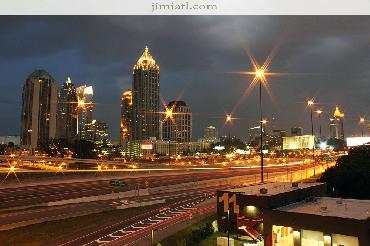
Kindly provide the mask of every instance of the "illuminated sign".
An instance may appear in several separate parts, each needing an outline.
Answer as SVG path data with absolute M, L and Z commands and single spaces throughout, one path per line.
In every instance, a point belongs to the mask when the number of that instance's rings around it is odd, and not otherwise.
M 142 144 L 141 147 L 141 149 L 146 150 L 152 150 L 153 149 L 153 145 L 151 144 Z
M 347 143 L 347 146 L 350 147 L 360 146 L 365 144 L 368 143 L 370 144 L 370 137 L 350 137 L 346 139 Z
M 225 147 L 223 146 L 218 145 L 214 147 L 214 149 L 220 151 L 225 149 Z
M 283 137 L 283 149 L 286 150 L 308 149 L 312 149 L 314 146 L 314 136 L 310 135 L 305 135 L 303 136 L 297 136 L 287 137 Z
M 223 203 L 224 212 L 227 213 L 229 213 L 229 205 L 232 204 L 233 204 L 233 211 L 235 214 L 239 214 L 239 205 L 237 205 L 236 196 L 236 194 L 232 194 L 230 198 L 229 195 L 226 191 L 221 197 L 218 197 L 218 201 L 219 203 Z
M 237 149 L 235 152 L 238 154 L 239 154 L 243 155 L 248 153 L 246 153 L 247 151 L 241 149 Z

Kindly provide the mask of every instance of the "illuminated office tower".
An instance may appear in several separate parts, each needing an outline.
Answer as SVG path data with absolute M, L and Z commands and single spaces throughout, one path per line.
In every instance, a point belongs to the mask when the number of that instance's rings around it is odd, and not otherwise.
M 94 142 L 94 143 L 96 147 L 100 147 L 109 146 L 110 144 L 109 142 L 108 127 L 107 123 L 99 121 L 93 120 L 88 124 L 85 140 Z
M 133 111 L 132 138 L 134 140 L 159 139 L 159 129 L 160 121 L 159 117 L 160 105 L 159 96 L 160 74 L 160 69 L 150 53 L 148 47 L 146 47 L 143 53 L 133 68 L 133 87 L 132 85 Z
M 171 117 L 169 117 L 164 121 L 163 128 L 163 140 L 168 140 L 180 142 L 190 142 L 192 134 L 192 115 L 190 109 L 184 101 L 172 101 L 167 105 L 167 109 L 171 109 Z
M 77 134 L 77 104 L 78 102 L 76 93 L 76 89 L 69 76 L 60 89 L 58 95 L 57 119 L 57 138 L 65 138 L 69 142 L 73 141 Z
M 91 86 L 83 85 L 76 88 L 77 99 L 78 101 L 77 105 L 78 121 L 78 131 L 77 129 L 78 138 L 87 140 L 89 139 L 88 132 L 88 128 L 91 123 L 92 123 L 93 117 L 93 105 L 94 107 L 93 98 L 93 87 Z
M 48 140 L 56 137 L 56 121 L 57 99 L 57 85 L 55 80 L 49 73 L 44 70 L 36 70 L 28 76 L 23 87 L 22 98 L 21 125 L 21 145 L 28 148 L 33 149 L 48 142 Z
M 123 91 L 121 99 L 121 107 L 120 128 L 120 144 L 122 145 L 128 141 L 132 139 L 132 109 L 133 111 L 132 90 L 130 89 L 126 89 L 128 90 Z
M 336 108 L 333 117 L 334 115 L 334 117 L 330 119 L 330 123 L 329 127 L 330 133 L 330 138 L 333 138 L 340 139 L 344 140 L 344 114 L 341 112 L 340 111 L 338 106 L 336 106 Z
M 218 141 L 218 132 L 216 127 L 212 126 L 209 126 L 204 129 L 204 133 L 203 137 L 204 141 L 214 143 Z

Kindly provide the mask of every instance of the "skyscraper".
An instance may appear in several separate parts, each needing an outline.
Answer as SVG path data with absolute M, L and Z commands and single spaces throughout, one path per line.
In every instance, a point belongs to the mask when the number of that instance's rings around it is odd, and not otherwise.
M 58 96 L 57 119 L 57 138 L 64 138 L 68 141 L 72 141 L 76 137 L 77 133 L 77 104 L 78 102 L 76 93 L 76 89 L 69 76 L 59 91 Z
M 167 105 L 167 109 L 171 110 L 171 116 L 166 119 L 163 124 L 163 140 L 168 140 L 180 142 L 190 142 L 192 134 L 192 115 L 190 109 L 184 101 L 172 101 Z
M 28 76 L 23 87 L 22 98 L 21 127 L 21 145 L 34 149 L 42 144 L 47 142 L 50 138 L 55 138 L 56 134 L 56 120 L 57 98 L 57 85 L 53 77 L 49 73 L 44 70 L 36 70 Z
M 344 114 L 341 112 L 340 111 L 338 106 L 336 106 L 336 108 L 334 112 L 333 118 L 330 119 L 330 127 L 329 125 L 330 131 L 330 138 L 333 138 L 340 139 L 344 140 L 344 127 L 343 122 L 344 118 Z
M 214 143 L 218 141 L 218 132 L 216 127 L 212 126 L 209 126 L 204 129 L 204 133 L 203 137 L 204 141 L 208 142 L 212 142 Z
M 132 109 L 133 111 L 132 90 L 130 89 L 126 89 L 128 90 L 123 91 L 121 99 L 121 109 L 120 130 L 120 144 L 122 145 L 126 142 L 132 139 L 132 118 L 133 114 Z
M 96 143 L 94 144 L 98 147 L 109 145 L 108 125 L 104 122 L 93 120 L 88 124 L 87 132 L 84 139 Z
M 153 138 L 159 139 L 159 117 L 160 103 L 159 98 L 160 70 L 158 66 L 149 51 L 148 47 L 146 47 L 143 53 L 133 68 L 133 84 L 132 88 L 133 90 L 132 94 L 133 102 L 133 114 L 132 137 L 133 140 L 143 140 Z
M 93 87 L 91 86 L 83 85 L 76 88 L 76 92 L 78 103 L 77 102 L 78 119 L 78 129 L 77 133 L 79 139 L 87 139 L 89 138 L 88 133 L 88 127 L 91 123 L 93 119 L 93 105 L 94 107 L 93 98 Z

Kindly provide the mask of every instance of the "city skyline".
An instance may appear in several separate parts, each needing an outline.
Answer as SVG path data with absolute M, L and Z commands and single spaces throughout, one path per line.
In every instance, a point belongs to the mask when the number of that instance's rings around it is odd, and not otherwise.
M 329 121 L 337 104 L 345 114 L 345 136 L 361 132 L 358 122 L 360 116 L 367 115 L 368 103 L 366 99 L 370 74 L 365 62 L 369 60 L 370 39 L 366 29 L 370 21 L 369 17 L 322 17 L 316 18 L 302 17 L 200 17 L 192 19 L 188 17 L 171 18 L 186 29 L 170 31 L 176 37 L 192 35 L 193 39 L 174 40 L 174 47 L 167 45 L 166 20 L 172 17 L 154 18 L 152 23 L 159 33 L 147 29 L 143 31 L 135 30 L 135 23 L 150 22 L 151 17 L 95 17 L 89 19 L 100 24 L 98 30 L 102 30 L 103 26 L 108 27 L 107 36 L 111 38 L 112 45 L 117 48 L 119 42 L 112 39 L 114 32 L 121 29 L 123 34 L 137 34 L 137 39 L 125 39 L 125 35 L 119 37 L 119 41 L 125 41 L 127 45 L 122 45 L 121 52 L 104 51 L 104 46 L 110 43 L 97 44 L 91 39 L 99 32 L 89 31 L 77 35 L 77 30 L 87 24 L 86 19 L 71 29 L 70 41 L 61 43 L 62 48 L 56 47 L 52 40 L 58 33 L 49 29 L 60 25 L 65 28 L 75 22 L 79 17 L 23 17 L 11 24 L 12 17 L 1 17 L 6 23 L 0 26 L 0 30 L 8 29 L 7 25 L 12 26 L 14 38 L 28 25 L 34 32 L 29 35 L 40 32 L 37 28 L 43 28 L 50 32 L 30 40 L 29 44 L 17 41 L 25 53 L 24 58 L 18 58 L 14 48 L 19 46 L 4 42 L 2 49 L 9 44 L 0 56 L 2 77 L 1 82 L 1 112 L 5 120 L 2 124 L 2 135 L 18 133 L 19 129 L 16 123 L 20 121 L 21 89 L 27 75 L 37 68 L 45 69 L 56 79 L 59 89 L 69 73 L 76 85 L 88 81 L 93 86 L 96 97 L 96 118 L 107 121 L 113 141 L 118 140 L 121 92 L 132 86 L 132 66 L 147 44 L 161 67 L 161 95 L 167 101 L 175 100 L 178 96 L 189 104 L 193 111 L 194 139 L 201 137 L 203 129 L 209 125 L 215 125 L 222 135 L 226 133 L 222 128 L 225 113 L 230 113 L 237 103 L 250 80 L 250 76 L 230 74 L 230 72 L 251 70 L 251 65 L 243 49 L 248 47 L 261 63 L 272 48 L 280 44 L 280 48 L 271 64 L 271 70 L 289 74 L 269 80 L 275 102 L 266 96 L 264 102 L 264 118 L 277 117 L 277 127 L 288 130 L 295 126 L 303 126 L 305 134 L 309 132 L 310 126 L 306 102 L 307 98 L 315 97 L 318 107 L 324 110 L 322 118 L 323 135 L 329 135 Z M 256 90 L 252 92 L 233 113 L 238 119 L 233 122 L 233 134 L 246 140 L 248 128 L 258 124 L 257 119 L 258 111 Z M 189 28 L 195 22 L 205 33 L 199 33 Z M 268 27 L 268 34 L 261 33 L 258 29 Z M 222 34 L 211 33 L 215 25 Z M 231 39 L 230 34 L 238 34 L 239 38 Z M 206 39 L 206 33 L 212 36 L 212 42 Z M 64 64 L 63 59 L 69 59 L 71 64 Z M 48 24 L 43 23 L 43 18 L 50 19 Z M 314 131 L 318 132 L 317 119 Z M 292 20 L 299 22 L 302 26 L 294 24 Z M 345 57 L 347 62 L 337 62 Z M 9 95 L 8 90 L 14 91 L 14 95 Z M 244 27 L 249 27 L 248 32 L 244 31 Z M 296 37 L 297 33 L 304 37 Z M 293 35 L 287 36 L 286 31 Z

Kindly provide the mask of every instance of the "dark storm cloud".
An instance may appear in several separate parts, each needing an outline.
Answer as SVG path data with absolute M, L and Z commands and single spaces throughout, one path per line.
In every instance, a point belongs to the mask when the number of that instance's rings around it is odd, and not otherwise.
M 1 123 L 2 134 L 18 133 L 21 88 L 27 75 L 35 68 L 46 68 L 61 84 L 69 73 L 76 84 L 89 83 L 94 85 L 97 104 L 95 118 L 109 122 L 113 139 L 118 138 L 119 107 L 120 91 L 131 85 L 132 66 L 147 44 L 161 68 L 161 93 L 166 101 L 174 99 L 183 91 L 182 98 L 191 106 L 194 113 L 194 128 L 196 137 L 200 136 L 202 128 L 209 124 L 213 124 L 222 127 L 222 118 L 225 112 L 230 112 L 237 103 L 249 81 L 250 77 L 228 73 L 234 71 L 251 70 L 250 64 L 244 48 L 250 49 L 261 63 L 273 47 L 280 43 L 280 48 L 271 65 L 271 71 L 291 72 L 291 75 L 271 79 L 271 85 L 274 96 L 274 101 L 265 96 L 264 105 L 266 118 L 278 117 L 277 126 L 288 129 L 295 125 L 301 125 L 308 130 L 308 114 L 305 110 L 305 100 L 309 97 L 314 96 L 327 113 L 327 118 L 336 104 L 340 105 L 346 113 L 346 128 L 349 133 L 356 132 L 358 115 L 368 112 L 369 106 L 368 93 L 370 89 L 369 81 L 370 47 L 370 17 L 350 16 L 298 16 L 294 17 L 268 16 L 197 16 L 62 16 L 8 17 L 2 16 L 0 20 L 0 94 L 0 113 L 4 119 Z M 256 92 L 254 90 L 235 110 L 237 120 L 232 130 L 245 138 L 247 128 L 257 122 Z M 326 120 L 322 125 L 327 128 Z

